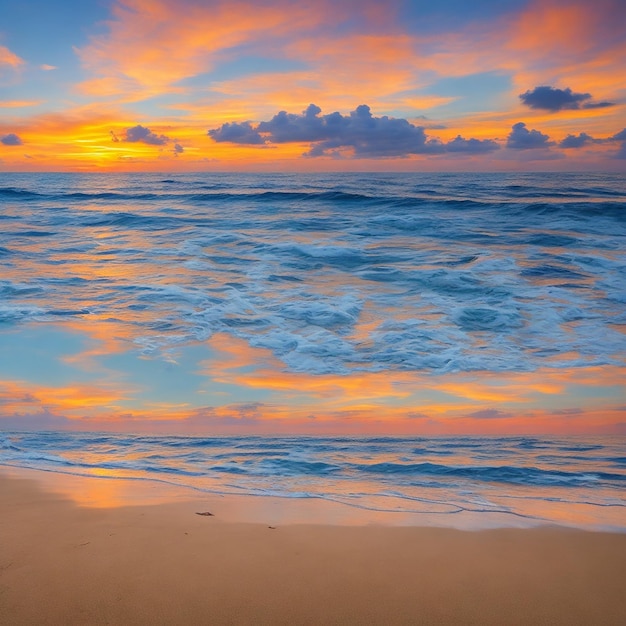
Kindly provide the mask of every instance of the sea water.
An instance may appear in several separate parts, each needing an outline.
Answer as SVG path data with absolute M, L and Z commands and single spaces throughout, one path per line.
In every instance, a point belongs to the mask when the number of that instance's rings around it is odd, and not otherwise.
M 189 497 L 231 495 L 327 500 L 366 512 L 387 513 L 374 519 L 388 523 L 405 523 L 473 528 L 504 526 L 526 527 L 542 524 L 558 524 L 591 529 L 626 531 L 626 456 L 623 441 L 606 438 L 486 437 L 425 438 L 417 437 L 280 437 L 258 436 L 213 437 L 152 436 L 105 433 L 47 432 L 35 433 L 7 432 L 0 434 L 0 466 L 37 469 L 49 472 L 91 477 L 95 480 L 149 481 L 181 488 Z M 353 519 L 370 519 L 364 514 Z
M 368 372 L 487 373 L 533 372 L 539 368 L 621 367 L 626 353 L 626 184 L 619 174 L 202 174 L 3 174 L 0 183 L 0 332 L 103 320 L 125 327 L 125 337 L 145 359 L 169 359 L 177 347 L 199 344 L 220 333 L 272 354 L 287 373 L 347 376 Z M 517 524 L 554 522 L 594 528 L 626 528 L 626 451 L 623 437 L 274 437 L 152 436 L 120 433 L 20 432 L 14 417 L 0 436 L 0 465 L 132 480 L 156 480 L 203 492 L 330 500 L 365 510 L 433 516 L 445 519 L 468 517 Z M 25 377 L 14 347 L 2 365 L 5 382 Z M 362 319 L 379 320 L 365 340 L 353 328 Z
M 202 341 L 221 331 L 273 352 L 292 372 L 347 374 L 356 371 L 524 371 L 568 357 L 568 365 L 622 364 L 626 346 L 626 264 L 623 251 L 626 234 L 626 184 L 619 174 L 408 174 L 259 175 L 239 174 L 150 174 L 3 174 L 0 183 L 0 322 L 7 325 L 95 317 L 124 321 L 146 353 L 161 352 L 184 341 Z M 363 315 L 383 321 L 364 342 L 350 332 Z M 488 337 L 477 350 L 476 332 Z

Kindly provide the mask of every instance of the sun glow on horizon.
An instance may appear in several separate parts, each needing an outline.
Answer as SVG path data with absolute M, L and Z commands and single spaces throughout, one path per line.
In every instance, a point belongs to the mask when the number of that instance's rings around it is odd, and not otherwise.
M 592 7 L 581 0 L 504 2 L 498 11 L 451 0 L 445 9 L 429 8 L 398 0 L 386 4 L 384 12 L 376 2 L 309 5 L 282 0 L 266 3 L 178 0 L 110 0 L 100 7 L 81 4 L 81 25 L 62 25 L 62 16 L 43 6 L 26 21 L 18 11 L 7 11 L 4 28 L 0 25 L 0 110 L 0 169 L 7 171 L 373 171 L 623 170 L 626 84 L 618 63 L 626 52 L 626 40 L 620 27 L 625 7 L 617 0 L 603 0 Z M 300 118 L 312 103 L 321 109 L 320 123 L 303 124 Z M 59 31 L 42 45 L 36 34 L 48 19 Z M 370 124 L 357 127 L 354 114 L 362 104 L 371 108 Z M 512 127 L 521 121 L 532 134 L 511 139 Z M 292 121 L 280 127 L 272 120 L 283 110 Z M 62 51 L 70 42 L 73 56 Z

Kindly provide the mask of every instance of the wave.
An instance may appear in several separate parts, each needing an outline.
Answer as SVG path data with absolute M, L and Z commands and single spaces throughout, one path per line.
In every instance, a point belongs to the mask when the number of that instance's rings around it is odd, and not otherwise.
M 472 437 L 437 438 L 417 437 L 288 437 L 238 436 L 216 437 L 129 435 L 109 433 L 50 432 L 0 432 L 0 466 L 17 467 L 88 477 L 152 481 L 212 493 L 231 493 L 289 498 L 319 498 L 371 511 L 425 513 L 441 515 L 472 513 L 475 525 L 481 517 L 487 524 L 502 523 L 511 518 L 533 521 L 563 523 L 562 510 L 583 511 L 580 521 L 571 523 L 587 527 L 609 526 L 626 531 L 621 512 L 625 509 L 623 441 L 609 438 Z M 622 524 L 614 522 L 621 514 Z
M 198 222 L 195 220 L 166 216 L 144 215 L 134 213 L 122 212 L 111 212 L 95 219 L 91 218 L 86 219 L 82 225 L 86 227 L 94 227 L 135 228 L 162 230 L 170 230 L 176 228 L 182 228 Z
M 150 471 L 179 471 L 166 465 L 176 459 L 188 466 L 184 471 L 190 475 L 202 475 L 201 467 L 209 460 L 223 460 L 227 462 L 210 465 L 210 472 L 240 473 L 253 475 L 313 477 L 334 474 L 350 477 L 358 475 L 403 476 L 435 476 L 517 484 L 565 486 L 604 481 L 619 483 L 626 481 L 626 474 L 608 471 L 610 466 L 601 467 L 602 462 L 610 464 L 624 464 L 624 456 L 600 454 L 607 446 L 596 444 L 563 445 L 561 441 L 510 438 L 440 439 L 389 437 L 354 438 L 338 437 L 221 437 L 215 438 L 93 434 L 53 432 L 47 433 L 9 433 L 0 438 L 0 448 L 13 451 L 12 460 L 42 461 L 87 467 L 121 468 Z M 480 454 L 483 459 L 512 457 L 521 449 L 551 451 L 542 455 L 546 467 L 504 464 L 458 464 L 452 460 L 448 463 L 382 461 L 357 464 L 350 456 L 382 457 L 399 453 L 420 457 L 434 455 Z M 87 462 L 76 456 L 48 455 L 50 450 L 77 450 L 90 449 L 103 460 L 99 463 Z M 560 469 L 563 464 L 572 464 L 586 454 L 599 466 L 591 472 L 586 464 L 576 471 Z M 112 460 L 120 449 L 133 449 L 134 453 L 126 460 Z
M 46 194 L 42 194 L 28 190 L 11 187 L 0 187 L 0 198 L 4 197 L 11 199 L 15 198 L 18 199 L 31 198 L 40 197 Z
M 575 202 L 561 203 L 555 202 L 519 203 L 511 207 L 512 211 L 519 214 L 535 214 L 538 216 L 555 216 L 560 215 L 564 217 L 571 217 L 577 220 L 599 216 L 605 219 L 608 218 L 621 222 L 626 220 L 626 202 L 622 201 L 601 201 L 594 202 Z
M 584 484 L 593 484 L 600 480 L 626 482 L 626 475 L 606 472 L 584 472 L 580 473 L 568 472 L 553 469 L 547 470 L 534 467 L 499 466 L 456 466 L 428 463 L 408 464 L 386 463 L 379 463 L 370 465 L 361 465 L 357 468 L 364 472 L 421 476 L 436 476 L 469 478 L 482 481 L 507 483 L 523 485 L 540 485 L 567 486 Z
M 16 237 L 31 237 L 35 238 L 44 237 L 53 237 L 59 233 L 49 231 L 39 230 L 24 230 L 22 231 L 13 231 L 12 235 Z

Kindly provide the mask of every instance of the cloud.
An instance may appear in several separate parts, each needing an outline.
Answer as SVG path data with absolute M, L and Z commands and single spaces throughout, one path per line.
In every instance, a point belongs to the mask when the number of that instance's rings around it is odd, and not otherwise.
M 547 148 L 555 143 L 549 140 L 549 136 L 544 134 L 537 130 L 528 130 L 524 122 L 519 122 L 513 125 L 511 133 L 508 135 L 506 147 L 514 149 L 528 149 Z
M 518 96 L 523 103 L 533 109 L 546 110 L 552 112 L 557 112 L 563 110 L 567 110 L 599 108 L 614 106 L 614 103 L 608 102 L 586 102 L 593 97 L 588 93 L 574 93 L 569 87 L 564 90 L 547 86 L 538 86 L 531 91 L 529 90 Z
M 16 146 L 24 144 L 20 137 L 14 133 L 10 133 L 1 137 L 0 139 L 0 143 L 6 146 Z
M 40 69 L 44 71 L 50 71 L 58 69 L 58 67 L 56 66 L 51 65 L 47 64 L 42 64 L 41 66 L 40 64 Z
M 495 141 L 490 139 L 480 140 L 472 138 L 470 139 L 465 139 L 458 135 L 455 139 L 450 141 L 445 144 L 445 148 L 447 152 L 472 153 L 470 154 L 485 153 L 499 149 L 500 147 Z
M 613 155 L 614 158 L 621 159 L 626 159 L 626 127 L 608 139 L 608 141 L 618 141 L 622 142 L 618 152 Z
M 79 87 L 83 93 L 121 96 L 126 99 L 143 98 L 184 89 L 178 83 L 183 79 L 212 71 L 224 50 L 230 55 L 240 46 L 254 47 L 255 43 L 271 40 L 272 47 L 278 47 L 284 37 L 290 37 L 299 32 L 306 32 L 325 21 L 326 12 L 319 2 L 314 4 L 283 0 L 272 1 L 236 0 L 118 0 L 111 3 L 111 19 L 107 21 L 103 32 L 90 38 L 88 45 L 75 50 L 85 68 L 89 70 L 94 79 L 86 81 Z M 334 4 L 332 14 L 334 19 L 349 12 L 346 8 Z
M 624 141 L 621 146 L 617 153 L 614 154 L 614 158 L 621 159 L 626 159 L 626 141 Z
M 216 141 L 251 145 L 297 143 L 309 143 L 311 148 L 303 155 L 308 157 L 329 156 L 348 156 L 345 152 L 351 152 L 354 157 L 403 157 L 415 154 L 470 153 L 484 153 L 499 149 L 498 144 L 492 140 L 465 139 L 460 136 L 445 144 L 437 139 L 428 137 L 423 126 L 417 126 L 404 119 L 385 116 L 377 117 L 372 114 L 369 105 L 362 104 L 347 115 L 336 112 L 322 116 L 321 108 L 312 103 L 300 115 L 281 111 L 268 121 L 261 121 L 255 128 L 250 121 L 226 123 L 218 128 L 209 130 L 208 134 Z
M 576 407 L 570 408 L 565 408 L 553 410 L 551 413 L 553 415 L 580 415 L 584 413 L 583 409 Z
M 598 141 L 586 133 L 582 132 L 577 135 L 568 134 L 558 145 L 562 148 L 579 148 L 590 143 L 597 143 Z
M 4 430 L 30 431 L 55 430 L 67 430 L 74 421 L 63 416 L 50 412 L 47 408 L 41 407 L 37 413 L 17 413 L 9 415 L 0 415 L 0 427 Z
M 184 152 L 184 149 L 182 145 L 178 143 L 175 143 L 174 146 L 173 151 L 176 155 L 180 154 Z
M 322 140 L 328 140 L 339 134 L 341 125 L 349 124 L 348 118 L 344 118 L 341 114 L 335 113 L 319 117 L 321 110 L 316 104 L 310 104 L 302 114 L 290 114 L 285 111 L 281 111 L 268 122 L 261 122 L 258 127 L 258 131 L 268 134 L 270 139 L 274 143 L 301 142 L 314 142 Z
M 615 106 L 615 103 L 610 102 L 606 101 L 602 101 L 600 102 L 595 102 L 587 103 L 582 106 L 583 109 L 588 109 L 603 108 Z
M 577 135 L 568 134 L 558 145 L 560 148 L 571 149 L 581 148 L 589 144 L 605 144 L 615 142 L 623 142 L 618 152 L 613 154 L 614 157 L 619 158 L 626 158 L 626 128 L 621 131 L 607 138 L 594 138 L 583 131 Z
M 315 119 L 321 119 L 323 129 L 328 136 L 314 145 L 305 155 L 313 157 L 336 153 L 340 148 L 352 148 L 355 157 L 401 157 L 413 154 L 434 154 L 444 152 L 444 147 L 437 139 L 428 139 L 423 126 L 415 126 L 403 118 L 377 117 L 372 116 L 369 105 L 360 105 L 346 117 L 337 112 L 319 118 L 315 114 Z M 310 120 L 312 104 L 300 118 L 300 125 L 310 126 L 315 123 Z
M 484 409 L 469 414 L 466 416 L 476 419 L 503 419 L 512 417 L 512 414 L 502 411 L 498 409 Z
M 0 45 L 0 65 L 8 65 L 14 68 L 16 68 L 24 63 L 23 59 L 22 59 L 5 47 Z
M 0 108 L 21 108 L 35 106 L 42 104 L 44 102 L 41 100 L 7 100 L 0 102 Z
M 212 137 L 216 142 L 226 142 L 251 145 L 256 145 L 265 143 L 265 139 L 260 135 L 258 131 L 251 126 L 250 122 L 246 122 L 236 123 L 238 122 L 226 123 L 216 129 L 209 130 L 208 135 Z
M 157 135 L 148 128 L 138 125 L 131 128 L 126 129 L 125 134 L 126 135 L 124 141 L 134 143 L 144 143 L 150 145 L 165 145 L 171 140 L 164 135 Z

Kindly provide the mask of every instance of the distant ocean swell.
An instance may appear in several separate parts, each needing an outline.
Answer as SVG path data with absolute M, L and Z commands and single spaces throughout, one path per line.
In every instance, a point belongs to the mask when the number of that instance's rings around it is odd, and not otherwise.
M 567 523 L 579 527 L 626 531 L 626 459 L 623 455 L 623 442 L 602 438 L 541 439 L 529 437 L 480 438 L 451 438 L 233 437 L 170 437 L 51 432 L 47 433 L 5 433 L 0 436 L 0 466 L 27 468 L 86 476 L 155 481 L 212 494 L 231 494 L 296 498 L 320 498 L 367 510 L 425 515 L 472 514 L 472 527 L 515 524 Z

